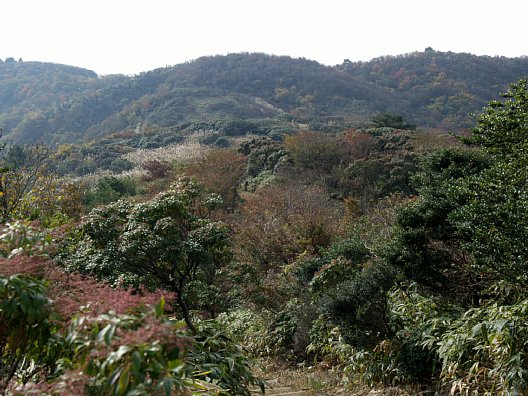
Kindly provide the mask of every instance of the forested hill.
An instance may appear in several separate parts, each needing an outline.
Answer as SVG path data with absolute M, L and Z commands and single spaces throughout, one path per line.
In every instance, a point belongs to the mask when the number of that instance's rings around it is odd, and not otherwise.
M 441 52 L 429 48 L 422 52 L 418 52 L 397 56 L 380 57 L 367 62 L 345 62 L 339 67 L 359 79 L 387 89 L 395 93 L 402 102 L 402 111 L 409 108 L 416 116 L 414 121 L 420 124 L 437 126 L 443 123 L 450 126 L 474 126 L 474 120 L 467 117 L 468 113 L 480 111 L 490 99 L 497 98 L 497 93 L 506 91 L 506 83 L 516 81 L 528 75 L 528 57 L 514 58 L 482 56 L 477 56 L 465 53 Z
M 418 125 L 453 129 L 466 128 L 474 123 L 466 114 L 479 111 L 487 101 L 494 98 L 511 83 L 528 74 L 528 58 L 479 57 L 467 54 L 445 53 L 429 50 L 395 57 L 378 58 L 371 61 L 354 63 L 346 61 L 341 65 L 329 67 L 310 60 L 255 54 L 232 54 L 225 56 L 203 57 L 191 62 L 143 73 L 132 78 L 120 75 L 100 77 L 88 70 L 61 65 L 11 60 L 0 63 L 0 121 L 6 135 L 15 141 L 24 142 L 39 139 L 57 143 L 82 141 L 119 131 L 152 128 L 177 129 L 189 122 L 208 122 L 229 117 L 248 119 L 293 118 L 303 122 L 339 117 L 354 121 L 366 120 L 373 114 L 381 112 L 399 113 Z
M 70 127 L 66 124 L 62 124 L 58 114 L 68 111 L 74 103 L 102 88 L 110 86 L 124 80 L 126 76 L 111 76 L 99 78 L 95 72 L 81 68 L 52 63 L 15 61 L 12 57 L 4 61 L 0 60 L 0 128 L 20 141 L 27 141 L 46 136 L 55 131 L 65 130 Z

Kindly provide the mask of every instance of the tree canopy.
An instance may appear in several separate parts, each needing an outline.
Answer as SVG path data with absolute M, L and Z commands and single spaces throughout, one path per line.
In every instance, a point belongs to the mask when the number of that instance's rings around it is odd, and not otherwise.
M 135 204 L 121 201 L 95 209 L 91 212 L 83 227 L 86 238 L 80 251 L 67 261 L 68 269 L 92 274 L 115 285 L 131 285 L 137 287 L 158 288 L 175 293 L 175 301 L 191 331 L 196 332 L 190 313 L 191 309 L 200 309 L 209 311 L 213 316 L 218 312 L 219 301 L 220 271 L 230 257 L 228 231 L 226 226 L 210 219 L 211 212 L 222 202 L 217 195 L 204 195 L 197 184 L 191 181 L 182 179 L 166 192 L 161 193 L 151 201 Z

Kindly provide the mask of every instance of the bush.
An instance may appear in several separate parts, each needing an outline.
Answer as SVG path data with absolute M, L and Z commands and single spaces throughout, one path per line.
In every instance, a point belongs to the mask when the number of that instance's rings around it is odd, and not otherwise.
M 78 220 L 84 211 L 84 196 L 86 189 L 85 183 L 81 181 L 75 181 L 64 179 L 58 179 L 54 174 L 39 178 L 32 189 L 22 198 L 19 206 L 14 212 L 13 217 L 18 219 L 32 221 L 38 221 L 43 227 L 50 228 L 54 228 L 62 225 L 72 220 Z
M 193 337 L 187 334 L 184 323 L 164 316 L 163 299 L 154 307 L 144 307 L 127 314 L 118 314 L 111 312 L 94 317 L 80 315 L 72 319 L 62 344 L 63 354 L 57 361 L 53 381 L 29 385 L 24 388 L 24 394 L 36 393 L 40 394 L 133 395 L 168 395 L 178 392 L 184 394 L 190 391 L 213 396 L 250 395 L 249 386 L 259 386 L 263 391 L 264 383 L 252 374 L 250 362 L 243 352 L 242 348 L 227 337 L 220 326 L 211 321 L 198 324 L 199 334 Z
M 300 256 L 315 254 L 330 244 L 339 232 L 341 215 L 338 204 L 330 200 L 321 189 L 284 184 L 261 189 L 258 195 L 248 196 L 240 212 L 241 217 L 235 233 L 235 248 L 241 263 L 236 273 L 241 281 L 240 293 L 247 301 L 279 312 L 285 303 L 296 293 L 292 283 L 297 284 L 294 275 L 289 269 Z
M 316 170 L 319 172 L 329 172 L 333 168 L 345 162 L 348 162 L 348 154 L 346 148 L 339 139 L 334 136 L 316 132 L 305 131 L 292 136 L 285 137 L 284 146 L 289 152 L 295 164 L 303 168 Z
M 480 273 L 471 271 L 471 257 L 467 255 L 463 248 L 464 241 L 457 226 L 452 220 L 452 214 L 467 203 L 467 199 L 460 194 L 454 194 L 457 185 L 463 183 L 464 179 L 480 172 L 489 166 L 489 158 L 482 152 L 457 149 L 444 149 L 426 157 L 422 163 L 422 171 L 413 176 L 420 196 L 401 208 L 397 215 L 394 237 L 387 245 L 382 254 L 386 261 L 403 271 L 406 278 L 417 282 L 434 292 L 438 292 L 462 303 L 468 304 L 475 303 L 486 284 L 486 280 Z
M 246 163 L 246 156 L 230 150 L 223 149 L 213 151 L 200 161 L 189 164 L 184 170 L 185 173 L 198 181 L 208 192 L 219 194 L 222 198 L 222 208 L 228 211 L 234 211 L 238 204 L 241 200 L 238 191 L 241 182 L 245 171 Z
M 155 159 L 153 160 L 148 160 L 142 163 L 142 168 L 148 172 L 147 179 L 153 180 L 158 179 L 164 179 L 167 175 L 171 168 L 170 164 L 164 161 L 160 161 Z
M 510 395 L 525 394 L 528 390 L 528 326 L 526 319 L 528 312 L 528 300 L 522 300 L 515 304 L 506 306 L 494 303 L 478 308 L 470 309 L 461 316 L 450 321 L 445 332 L 438 335 L 432 335 L 424 341 L 423 345 L 437 354 L 442 363 L 441 379 L 444 384 L 451 388 L 451 393 L 499 395 Z
M 188 359 L 189 364 L 194 368 L 195 378 L 203 379 L 205 382 L 213 384 L 220 388 L 219 395 L 240 395 L 247 396 L 251 395 L 249 386 L 258 386 L 263 394 L 264 392 L 264 382 L 253 375 L 251 369 L 251 362 L 247 357 L 242 347 L 231 340 L 223 327 L 217 321 L 202 321 L 197 324 L 198 334 L 193 340 L 192 348 L 189 352 Z
M 393 286 L 396 276 L 395 270 L 381 262 L 372 262 L 363 265 L 362 268 L 349 272 L 343 280 L 332 287 L 325 288 L 319 295 L 317 302 L 323 313 L 327 314 L 340 328 L 341 332 L 347 343 L 360 348 L 372 348 L 381 340 L 392 335 L 388 315 L 387 292 Z
M 136 195 L 137 191 L 137 182 L 131 178 L 119 178 L 111 176 L 105 176 L 98 181 L 95 187 L 86 194 L 85 199 L 85 205 L 90 208 L 103 204 L 108 204 L 114 202 L 123 197 Z
M 43 363 L 52 352 L 48 344 L 53 326 L 50 320 L 49 302 L 45 294 L 45 283 L 41 281 L 22 275 L 13 275 L 8 277 L 0 276 L 0 393 L 4 394 L 11 381 L 18 376 L 23 383 L 41 374 L 45 375 L 49 373 Z
M 43 233 L 29 224 L 21 222 L 5 223 L 0 229 L 0 257 L 7 259 L 23 254 L 30 256 L 37 255 L 47 256 L 52 240 L 51 234 Z
M 254 356 L 268 356 L 274 354 L 274 345 L 270 342 L 268 328 L 269 318 L 263 315 L 259 315 L 248 309 L 238 309 L 218 315 L 218 322 L 225 327 L 231 338 L 242 345 L 247 352 Z
M 69 257 L 62 257 L 67 269 L 91 275 L 117 286 L 144 286 L 151 289 L 162 289 L 176 293 L 175 304 L 179 309 L 190 329 L 194 331 L 190 315 L 190 310 L 197 309 L 207 312 L 213 317 L 223 309 L 217 287 L 221 281 L 221 271 L 230 256 L 228 230 L 225 225 L 210 219 L 212 213 L 222 201 L 218 196 L 203 194 L 199 185 L 187 179 L 182 179 L 169 190 L 160 194 L 148 202 L 133 204 L 122 201 L 92 210 L 83 227 L 85 238 Z

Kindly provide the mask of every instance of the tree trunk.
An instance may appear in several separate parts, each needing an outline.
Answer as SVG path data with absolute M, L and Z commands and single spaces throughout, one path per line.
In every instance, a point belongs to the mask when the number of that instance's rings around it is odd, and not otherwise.
M 192 322 L 187 304 L 185 302 L 181 297 L 181 293 L 178 293 L 177 298 L 177 302 L 180 308 L 183 318 L 187 325 L 187 326 L 193 335 L 197 335 L 197 331 L 196 328 Z

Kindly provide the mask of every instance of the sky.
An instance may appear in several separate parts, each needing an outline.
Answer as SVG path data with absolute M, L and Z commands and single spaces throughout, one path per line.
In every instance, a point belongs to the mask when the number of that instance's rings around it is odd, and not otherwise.
M 202 56 L 243 52 L 257 52 L 311 59 L 327 65 L 341 64 L 345 58 L 354 61 L 367 61 L 375 57 L 421 51 L 428 47 L 441 51 L 463 52 L 481 55 L 514 57 L 528 55 L 528 32 L 526 28 L 528 1 L 524 0 L 366 0 L 74 0 L 0 0 L 0 58 L 12 57 L 26 61 L 54 62 L 87 68 L 101 75 L 121 73 L 131 75 L 161 67 L 187 62 Z

